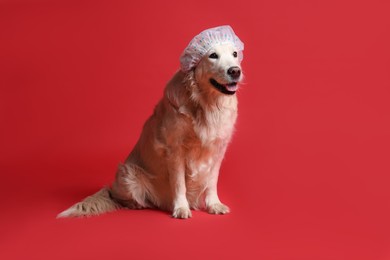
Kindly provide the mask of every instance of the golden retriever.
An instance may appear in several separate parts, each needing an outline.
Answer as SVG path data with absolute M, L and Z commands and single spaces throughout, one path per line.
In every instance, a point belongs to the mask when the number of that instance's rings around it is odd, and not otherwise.
M 237 115 L 237 98 L 235 94 L 242 79 L 239 52 L 234 44 L 227 43 L 214 46 L 203 56 L 195 67 L 188 72 L 178 71 L 166 86 L 163 97 L 154 109 L 154 113 L 145 123 L 140 138 L 125 162 L 118 167 L 115 180 L 111 187 L 106 187 L 61 213 L 57 217 L 84 216 L 96 215 L 121 208 L 139 209 L 144 208 L 156 208 L 171 212 L 174 218 L 186 219 L 192 216 L 191 209 L 203 209 L 212 214 L 225 214 L 229 212 L 229 208 L 219 200 L 217 189 L 217 183 L 221 164 L 227 147 L 231 139 Z

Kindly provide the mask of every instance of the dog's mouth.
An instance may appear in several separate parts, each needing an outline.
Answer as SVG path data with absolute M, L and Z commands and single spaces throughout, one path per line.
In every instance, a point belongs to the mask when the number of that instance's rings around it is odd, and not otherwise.
M 211 78 L 210 79 L 210 83 L 219 91 L 224 94 L 231 95 L 235 94 L 238 88 L 237 82 L 233 82 L 225 84 L 218 83 L 215 79 Z

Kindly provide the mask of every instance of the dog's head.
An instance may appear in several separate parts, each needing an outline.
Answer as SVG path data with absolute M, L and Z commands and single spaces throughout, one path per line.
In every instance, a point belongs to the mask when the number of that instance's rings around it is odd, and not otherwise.
M 235 94 L 238 88 L 238 84 L 243 78 L 240 64 L 243 58 L 244 44 L 235 34 L 232 28 L 227 25 L 217 27 L 208 29 L 195 36 L 183 52 L 180 59 L 181 65 L 181 71 L 187 74 L 187 79 L 195 92 L 191 95 L 206 98 L 231 96 Z
M 239 84 L 243 77 L 240 63 L 241 59 L 239 50 L 232 44 L 227 43 L 222 45 L 217 45 L 211 48 L 206 55 L 205 54 L 194 69 L 194 76 L 198 86 L 202 92 L 208 92 L 212 91 L 226 95 L 232 95 L 236 93 Z

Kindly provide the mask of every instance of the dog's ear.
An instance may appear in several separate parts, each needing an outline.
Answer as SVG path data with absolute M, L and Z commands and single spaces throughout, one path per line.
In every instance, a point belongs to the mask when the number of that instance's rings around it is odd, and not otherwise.
M 189 99 L 195 104 L 199 104 L 199 103 L 201 99 L 201 89 L 200 89 L 195 77 L 195 68 L 188 72 L 187 72 L 184 78 L 183 83 L 184 86 L 187 91 Z
M 197 86 L 195 78 L 195 69 L 193 69 L 191 70 L 185 74 L 183 81 L 183 84 L 186 89 L 191 93 L 195 91 L 193 90 L 196 90 Z
M 167 85 L 166 89 L 165 90 L 165 95 L 166 97 L 173 106 L 178 109 L 179 108 L 185 104 L 189 97 L 189 93 L 187 87 L 188 82 L 187 77 L 187 76 L 190 72 L 185 73 L 181 71 L 178 71 L 173 77 Z

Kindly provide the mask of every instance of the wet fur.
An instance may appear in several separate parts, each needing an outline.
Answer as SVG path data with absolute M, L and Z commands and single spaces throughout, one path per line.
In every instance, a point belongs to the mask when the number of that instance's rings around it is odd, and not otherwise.
M 163 97 L 154 109 L 154 113 L 145 123 L 140 138 L 125 162 L 118 167 L 115 180 L 110 188 L 104 188 L 97 193 L 76 204 L 59 215 L 59 217 L 95 215 L 125 207 L 134 209 L 147 208 L 156 208 L 172 212 L 172 216 L 176 218 L 191 218 L 191 209 L 204 209 L 213 214 L 224 214 L 229 212 L 229 208 L 219 200 L 217 192 L 217 184 L 220 166 L 228 144 L 231 139 L 237 115 L 237 100 L 236 95 L 224 95 L 211 86 L 209 82 L 210 76 L 225 84 L 230 78 L 226 75 L 227 68 L 231 66 L 239 66 L 238 60 L 230 55 L 235 50 L 232 45 L 215 47 L 212 51 L 218 52 L 220 60 L 210 60 L 207 55 L 202 59 L 196 68 L 187 73 L 178 71 L 166 86 Z

